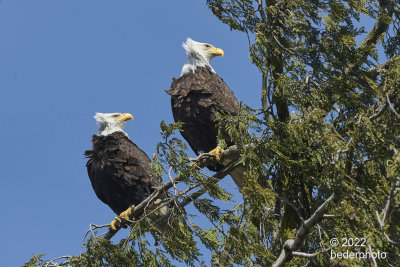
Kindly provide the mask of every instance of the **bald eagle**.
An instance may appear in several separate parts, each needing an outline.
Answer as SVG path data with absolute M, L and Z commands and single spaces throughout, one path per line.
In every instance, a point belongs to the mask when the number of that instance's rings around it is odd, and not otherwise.
M 98 133 L 92 137 L 93 146 L 91 150 L 85 151 L 85 156 L 89 159 L 86 165 L 88 174 L 93 188 L 98 198 L 106 204 L 117 214 L 128 219 L 128 215 L 130 211 L 134 206 L 139 204 L 151 194 L 156 186 L 160 186 L 162 182 L 151 175 L 152 171 L 149 157 L 134 143 L 129 138 L 123 129 L 127 120 L 133 119 L 132 115 L 128 113 L 96 113 L 95 118 L 98 125 Z M 115 220 L 111 224 L 111 229 L 115 230 Z
M 166 91 L 171 97 L 171 103 L 173 115 L 175 122 L 183 122 L 182 131 L 182 135 L 196 154 L 208 152 L 216 155 L 216 158 L 219 162 L 219 156 L 222 151 L 217 142 L 217 129 L 215 121 L 218 112 L 229 113 L 227 114 L 237 115 L 239 107 L 239 103 L 232 91 L 220 77 L 215 72 L 210 64 L 210 60 L 216 56 L 223 56 L 225 51 L 207 43 L 200 43 L 188 38 L 183 45 L 187 55 L 187 60 L 182 69 L 181 74 L 179 79 L 173 79 L 170 89 Z M 218 171 L 222 169 L 222 163 L 215 166 L 206 166 L 213 171 Z M 228 146 L 233 145 L 230 140 L 225 140 Z M 239 186 L 239 182 L 235 181 Z

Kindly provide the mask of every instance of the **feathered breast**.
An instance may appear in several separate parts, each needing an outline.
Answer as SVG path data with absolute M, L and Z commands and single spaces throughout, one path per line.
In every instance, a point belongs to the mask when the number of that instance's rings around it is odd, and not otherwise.
M 171 104 L 175 122 L 184 122 L 182 134 L 194 151 L 198 154 L 202 152 L 207 152 L 215 148 L 217 144 L 217 130 L 215 126 L 215 120 L 218 112 L 229 113 L 236 116 L 239 106 L 239 104 L 231 89 L 226 85 L 224 81 L 207 67 L 198 68 L 194 73 L 190 72 L 177 79 L 173 80 L 170 90 L 166 91 L 171 97 Z
M 151 173 L 150 160 L 147 155 L 121 132 L 116 132 L 106 136 L 93 135 L 93 149 L 84 152 L 89 159 L 86 166 L 92 186 L 98 198 L 108 205 L 114 212 L 118 214 L 125 210 L 130 206 L 139 204 L 153 192 L 155 186 L 159 186 L 161 182 L 152 177 Z

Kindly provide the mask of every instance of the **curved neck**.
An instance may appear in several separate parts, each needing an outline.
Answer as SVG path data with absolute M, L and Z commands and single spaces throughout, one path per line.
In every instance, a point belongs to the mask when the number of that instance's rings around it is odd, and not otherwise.
M 116 125 L 106 125 L 108 126 L 101 125 L 98 130 L 97 135 L 100 136 L 106 136 L 116 132 L 120 132 L 122 133 L 126 136 L 128 136 L 126 132 L 118 126 Z
M 214 74 L 215 73 L 214 69 L 211 66 L 208 59 L 204 58 L 202 55 L 192 52 L 187 54 L 187 62 L 183 65 L 182 70 L 180 76 L 181 77 L 186 74 L 190 72 L 194 73 L 196 71 L 197 67 L 204 67 L 208 66 L 211 70 Z

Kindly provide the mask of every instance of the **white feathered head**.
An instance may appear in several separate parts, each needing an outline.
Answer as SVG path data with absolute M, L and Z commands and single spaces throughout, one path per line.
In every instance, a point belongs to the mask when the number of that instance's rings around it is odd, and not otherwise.
M 182 45 L 186 52 L 187 56 L 187 60 L 186 64 L 182 68 L 181 76 L 189 72 L 195 72 L 197 67 L 202 67 L 209 66 L 214 73 L 216 72 L 213 69 L 210 64 L 210 60 L 216 56 L 223 56 L 224 52 L 221 48 L 217 48 L 210 44 L 197 42 L 191 39 L 192 38 L 187 38 L 186 42 Z
M 94 117 L 98 125 L 98 131 L 97 135 L 101 135 L 105 136 L 111 134 L 115 132 L 121 132 L 125 134 L 127 136 L 123 129 L 127 120 L 133 119 L 133 116 L 129 113 L 96 113 Z

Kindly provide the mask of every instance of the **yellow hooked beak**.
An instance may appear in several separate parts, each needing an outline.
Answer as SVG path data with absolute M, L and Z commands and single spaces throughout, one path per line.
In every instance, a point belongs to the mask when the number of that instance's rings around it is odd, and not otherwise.
M 134 117 L 129 113 L 124 113 L 120 115 L 120 120 L 123 121 L 127 121 L 132 119 L 133 121 Z
M 205 50 L 215 56 L 224 56 L 224 51 L 220 48 L 212 47 Z

